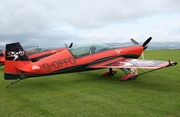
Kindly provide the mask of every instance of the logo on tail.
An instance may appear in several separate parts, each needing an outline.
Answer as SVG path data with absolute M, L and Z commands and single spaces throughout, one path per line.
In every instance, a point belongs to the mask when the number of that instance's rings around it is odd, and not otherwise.
M 13 51 L 7 52 L 7 57 L 14 57 L 13 61 L 16 61 L 14 60 L 18 59 L 19 56 L 24 56 L 24 51 L 23 51 L 19 49 L 19 51 L 15 51 L 17 52 Z

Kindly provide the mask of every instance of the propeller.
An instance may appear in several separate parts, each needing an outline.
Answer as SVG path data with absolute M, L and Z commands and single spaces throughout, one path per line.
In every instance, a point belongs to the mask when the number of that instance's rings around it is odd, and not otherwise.
M 147 47 L 146 45 L 151 41 L 152 37 L 149 37 L 143 44 L 142 46 L 144 47 L 144 50 L 148 48 Z M 139 45 L 139 43 L 135 40 L 131 38 L 131 40 L 135 45 Z M 142 51 L 142 59 L 144 59 L 144 53 Z
M 150 37 L 143 43 L 142 47 L 143 46 L 145 50 L 147 47 L 146 45 L 151 41 L 152 37 Z M 139 45 L 139 44 L 136 40 L 135 41 L 132 37 L 131 40 L 135 45 Z
M 67 44 L 64 45 L 68 48 L 71 48 L 73 45 L 73 43 L 72 43 L 68 46 Z

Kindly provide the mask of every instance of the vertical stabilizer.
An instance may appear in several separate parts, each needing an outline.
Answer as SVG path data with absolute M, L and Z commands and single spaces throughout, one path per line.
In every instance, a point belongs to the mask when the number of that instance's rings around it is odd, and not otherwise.
M 31 62 L 26 52 L 22 47 L 19 42 L 15 42 L 17 43 L 6 44 L 6 48 L 5 61 L 4 76 L 4 79 L 9 80 L 22 78 L 21 71 L 17 68 L 20 68 L 30 63 L 31 63 Z

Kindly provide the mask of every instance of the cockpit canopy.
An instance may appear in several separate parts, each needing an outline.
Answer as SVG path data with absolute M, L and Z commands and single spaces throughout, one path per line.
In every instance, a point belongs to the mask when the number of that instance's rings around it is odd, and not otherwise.
M 35 46 L 35 47 L 27 49 L 26 50 L 29 55 L 32 54 L 33 54 L 45 51 L 50 50 L 50 49 L 45 47 L 41 47 Z
M 70 49 L 71 53 L 76 57 L 80 57 L 91 54 L 104 51 L 107 50 L 111 49 L 110 48 L 110 47 L 104 44 L 94 43 L 90 43 L 92 44 L 88 44 L 82 45 L 74 46 L 71 48 Z

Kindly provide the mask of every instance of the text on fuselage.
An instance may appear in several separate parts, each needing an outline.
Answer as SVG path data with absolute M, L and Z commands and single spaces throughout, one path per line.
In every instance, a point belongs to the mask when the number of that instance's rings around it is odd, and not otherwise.
M 50 70 L 55 68 L 56 69 L 57 69 L 70 66 L 76 65 L 76 60 L 73 58 L 65 58 L 60 60 L 54 61 L 53 61 L 50 63 L 43 63 L 42 65 L 45 70 Z

